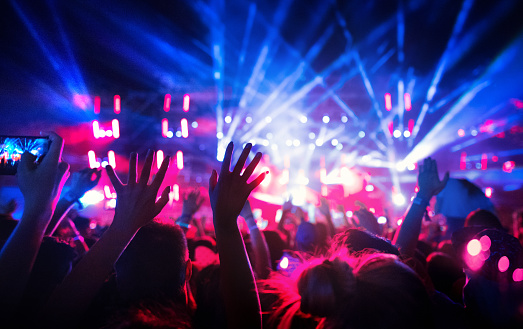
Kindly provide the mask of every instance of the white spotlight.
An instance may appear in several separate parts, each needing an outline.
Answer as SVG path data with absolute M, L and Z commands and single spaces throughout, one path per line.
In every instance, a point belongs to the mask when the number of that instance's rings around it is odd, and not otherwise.
M 324 117 L 323 115 L 322 121 L 325 123 L 329 123 L 330 119 L 330 117 L 326 115 Z
M 300 122 L 303 123 L 307 123 L 307 119 L 308 120 L 306 116 L 304 115 L 303 114 L 300 118 Z

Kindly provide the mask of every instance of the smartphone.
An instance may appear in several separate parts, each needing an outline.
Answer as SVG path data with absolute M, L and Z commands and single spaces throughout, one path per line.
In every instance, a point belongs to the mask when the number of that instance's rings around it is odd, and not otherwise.
M 21 159 L 22 154 L 26 151 L 30 152 L 37 157 L 37 162 L 40 162 L 49 149 L 50 141 L 48 137 L 22 136 L 0 136 L 0 175 L 12 175 L 16 174 L 18 165 Z

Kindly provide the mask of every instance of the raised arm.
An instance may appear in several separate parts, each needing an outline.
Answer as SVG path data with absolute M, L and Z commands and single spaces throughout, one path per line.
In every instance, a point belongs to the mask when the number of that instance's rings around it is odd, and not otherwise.
M 254 263 L 254 267 L 257 279 L 266 279 L 269 275 L 271 270 L 271 266 L 270 255 L 266 241 L 264 236 L 258 227 L 255 219 L 254 218 L 250 204 L 251 203 L 247 200 L 243 208 L 242 207 L 241 215 L 245 220 L 249 228 L 251 244 L 255 259 Z
M 261 328 L 261 310 L 256 285 L 240 231 L 237 225 L 237 219 L 251 191 L 261 183 L 265 176 L 264 172 L 251 182 L 247 183 L 263 154 L 258 153 L 247 167 L 242 176 L 241 172 L 252 147 L 250 143 L 246 145 L 233 171 L 229 171 L 233 149 L 232 141 L 227 147 L 219 176 L 214 169 L 209 180 L 209 191 L 220 261 L 221 275 L 220 283 L 224 299 L 228 328 Z
M 399 249 L 402 256 L 411 257 L 414 255 L 421 227 L 422 220 L 427 207 L 431 198 L 439 193 L 445 186 L 449 178 L 449 173 L 447 172 L 442 180 L 439 179 L 436 161 L 430 158 L 425 158 L 423 165 L 419 166 L 418 184 L 419 190 L 405 217 L 401 226 L 398 230 L 394 243 Z
M 75 267 L 53 294 L 47 304 L 42 315 L 49 324 L 60 327 L 70 325 L 71 321 L 78 320 L 88 307 L 108 276 L 112 271 L 114 265 L 118 258 L 140 228 L 154 219 L 160 212 L 169 200 L 169 187 L 165 188 L 157 201 L 157 195 L 169 165 L 169 157 L 165 158 L 158 172 L 150 185 L 147 184 L 149 179 L 154 155 L 154 151 L 149 151 L 146 158 L 141 174 L 137 180 L 137 153 L 131 154 L 129 167 L 128 184 L 123 184 L 110 166 L 105 167 L 117 194 L 117 202 L 114 219 L 110 227 Z
M 63 139 L 54 133 L 48 133 L 51 143 L 49 151 L 40 164 L 35 163 L 37 157 L 26 151 L 22 156 L 17 175 L 19 187 L 24 197 L 25 204 L 22 218 L 13 233 L 0 252 L 0 314 L 10 317 L 20 301 L 39 249 L 46 229 L 55 209 L 58 197 L 68 176 L 69 165 L 64 162 L 60 162 L 63 145 Z
M 195 189 L 184 197 L 183 202 L 182 215 L 176 220 L 176 224 L 178 224 L 186 233 L 195 213 L 199 210 L 204 200 L 200 197 L 200 193 L 199 189 Z
M 325 217 L 329 230 L 329 234 L 332 238 L 336 233 L 336 229 L 333 222 L 329 203 L 327 199 L 323 197 L 320 200 L 320 204 L 319 209 L 321 214 Z

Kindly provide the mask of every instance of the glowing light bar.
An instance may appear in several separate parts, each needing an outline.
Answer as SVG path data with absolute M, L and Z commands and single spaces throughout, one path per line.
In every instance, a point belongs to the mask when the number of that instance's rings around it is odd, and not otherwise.
M 95 120 L 92 123 L 93 130 L 93 134 L 96 139 L 103 136 L 100 136 L 99 131 L 99 122 Z
M 187 138 L 189 134 L 188 127 L 188 123 L 187 119 L 183 118 L 181 121 L 181 128 L 182 136 L 183 138 Z
M 177 168 L 180 170 L 182 170 L 184 166 L 183 153 L 182 151 L 178 151 L 176 156 L 177 160 Z
M 110 190 L 110 187 L 107 185 L 105 185 L 104 188 L 104 192 L 105 196 L 107 199 L 111 199 L 112 198 L 112 194 Z
M 180 199 L 180 188 L 178 184 L 174 184 L 173 187 L 174 200 L 177 201 L 181 200 Z
M 114 98 L 114 113 L 119 114 L 121 111 L 121 99 L 119 95 L 115 95 Z
M 412 107 L 411 102 L 411 97 L 409 93 L 405 93 L 404 96 L 405 109 L 406 111 L 410 111 Z
M 169 112 L 170 111 L 171 101 L 171 96 L 170 94 L 166 94 L 164 100 L 164 110 L 165 112 Z
M 85 193 L 82 198 L 78 199 L 84 207 L 89 205 L 93 205 L 98 203 L 104 200 L 104 196 L 101 192 L 94 190 L 90 190 Z
M 324 184 L 326 183 L 327 173 L 327 172 L 325 168 L 321 168 L 320 171 L 320 182 Z
M 491 198 L 492 196 L 493 191 L 492 187 L 487 187 L 485 190 L 485 195 L 487 198 Z
M 115 139 L 119 138 L 120 136 L 119 122 L 118 119 L 113 119 L 112 122 L 112 134 Z
M 163 120 L 162 118 L 162 135 L 163 137 L 167 137 L 168 133 L 168 119 L 164 118 Z
M 99 166 L 99 163 L 97 162 L 95 152 L 92 150 L 91 149 L 88 153 L 89 166 L 91 169 L 100 167 Z
M 462 152 L 460 158 L 460 170 L 465 170 L 466 168 L 466 152 Z
M 101 103 L 101 99 L 100 96 L 95 96 L 94 99 L 94 112 L 95 114 L 99 114 L 100 112 Z
M 188 112 L 189 111 L 190 101 L 190 97 L 187 93 L 185 96 L 184 94 L 183 101 L 183 110 L 184 112 Z
M 393 121 L 390 121 L 388 125 L 388 129 L 391 136 L 393 135 L 394 128 L 393 125 Z
M 487 168 L 488 158 L 486 153 L 483 153 L 481 159 L 481 170 L 486 170 Z
M 412 134 L 414 126 L 415 123 L 413 119 L 410 119 L 408 122 L 408 130 L 412 136 Z
M 162 150 L 158 150 L 156 154 L 157 166 L 158 170 L 159 169 L 164 159 L 164 152 Z
M 108 161 L 110 166 L 114 169 L 116 168 L 115 154 L 114 151 L 110 150 L 109 152 L 108 150 Z
M 385 107 L 387 111 L 391 111 L 392 108 L 391 95 L 390 93 L 386 93 L 385 96 Z

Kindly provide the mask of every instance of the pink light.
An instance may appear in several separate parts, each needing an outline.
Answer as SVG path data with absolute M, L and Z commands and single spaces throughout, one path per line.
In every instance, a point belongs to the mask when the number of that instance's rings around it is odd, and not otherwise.
M 492 196 L 493 189 L 491 187 L 487 187 L 485 190 L 485 195 L 487 198 L 491 198 Z
M 183 101 L 183 111 L 187 112 L 189 111 L 190 101 L 190 97 L 187 93 L 185 96 L 184 94 Z
M 171 96 L 170 94 L 166 94 L 164 100 L 164 110 L 165 112 L 169 112 L 170 111 L 171 101 Z
M 101 99 L 100 96 L 95 96 L 94 99 L 94 112 L 95 114 L 99 114 L 100 112 L 101 103 Z
M 105 196 L 107 199 L 111 199 L 112 198 L 112 194 L 110 190 L 110 187 L 107 185 L 105 185 L 104 188 L 104 192 Z
M 158 170 L 159 169 L 164 159 L 164 152 L 162 150 L 158 150 L 156 154 L 157 166 Z
M 513 161 L 505 161 L 503 165 L 503 171 L 508 172 L 506 173 L 511 173 L 512 171 L 515 167 L 515 162 Z
M 466 168 L 466 152 L 462 152 L 460 158 L 460 170 L 465 170 Z
M 405 105 L 405 109 L 406 111 L 410 111 L 412 107 L 411 106 L 411 97 L 409 93 L 405 93 L 404 96 Z
M 385 96 L 385 106 L 387 111 L 391 111 L 392 108 L 391 95 L 390 93 L 386 93 Z
M 187 138 L 189 134 L 188 127 L 188 123 L 187 119 L 183 118 L 182 120 L 181 118 L 181 130 L 182 136 L 183 138 Z
M 115 154 L 114 151 L 110 150 L 109 152 L 108 150 L 108 161 L 110 166 L 114 169 L 116 168 Z
M 86 109 L 90 100 L 89 96 L 88 95 L 84 95 L 76 94 L 73 97 L 73 101 L 74 105 L 84 110 Z
M 176 156 L 177 160 L 177 168 L 180 170 L 182 170 L 184 166 L 183 153 L 182 151 L 178 151 Z
M 164 118 L 163 120 L 162 118 L 162 135 L 163 137 L 167 137 L 168 131 L 168 119 Z
M 98 137 L 102 137 L 104 136 L 100 136 L 99 126 L 99 122 L 95 120 L 92 122 L 93 130 L 93 134 L 96 139 L 100 138 Z
M 414 119 L 410 119 L 408 122 L 408 131 L 412 134 L 415 122 L 414 123 Z
M 119 95 L 115 95 L 114 98 L 114 113 L 119 114 L 121 111 L 121 99 Z
M 328 195 L 328 189 L 326 185 L 322 185 L 321 188 L 321 195 L 325 197 Z
M 94 151 L 92 150 L 91 149 L 88 153 L 89 166 L 91 169 L 99 167 L 99 165 L 97 161 L 96 160 L 96 156 Z
M 515 282 L 519 282 L 523 281 L 523 269 L 519 268 L 515 270 L 514 269 L 513 275 L 513 279 Z
M 392 137 L 394 129 L 393 125 L 393 121 L 390 121 L 388 125 L 389 132 Z
M 174 199 L 175 201 L 179 201 L 180 199 L 180 188 L 178 184 L 174 184 L 173 187 L 173 191 L 172 191 L 174 195 Z
M 488 235 L 483 235 L 479 240 L 481 245 L 481 249 L 482 251 L 486 251 L 490 249 L 491 243 L 491 241 Z
M 289 264 L 289 259 L 287 257 L 283 257 L 281 261 L 280 262 L 280 268 L 285 269 L 287 269 Z
M 510 262 L 507 256 L 503 256 L 499 259 L 498 264 L 498 268 L 501 273 L 502 271 L 502 273 L 507 271 L 510 265 Z
M 374 214 L 375 214 L 376 211 L 375 208 L 369 208 L 369 211 Z
M 465 135 L 465 131 L 462 129 L 458 129 L 458 133 L 457 131 L 459 137 L 464 137 Z
M 480 241 L 476 239 L 472 239 L 467 245 L 467 252 L 472 256 L 477 256 L 481 251 L 481 245 Z
M 498 161 L 498 157 L 496 156 L 492 156 L 492 160 L 493 162 L 497 162 Z
M 487 168 L 488 158 L 486 153 L 483 153 L 481 159 L 481 170 L 486 170 Z
M 120 137 L 119 120 L 117 119 L 113 119 L 112 122 L 112 133 L 114 138 L 116 139 Z

